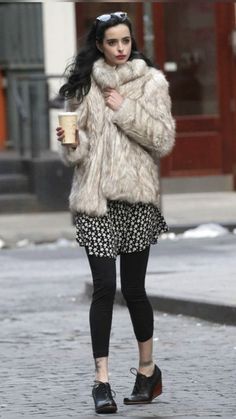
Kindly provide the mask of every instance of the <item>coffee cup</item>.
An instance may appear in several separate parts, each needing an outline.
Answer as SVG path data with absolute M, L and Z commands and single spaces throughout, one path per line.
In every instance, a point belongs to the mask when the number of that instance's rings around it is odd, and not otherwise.
M 58 116 L 59 123 L 60 127 L 62 127 L 64 131 L 64 137 L 62 141 L 62 144 L 75 145 L 77 145 L 77 128 L 78 128 L 77 124 L 78 120 L 78 116 L 76 112 L 60 112 Z

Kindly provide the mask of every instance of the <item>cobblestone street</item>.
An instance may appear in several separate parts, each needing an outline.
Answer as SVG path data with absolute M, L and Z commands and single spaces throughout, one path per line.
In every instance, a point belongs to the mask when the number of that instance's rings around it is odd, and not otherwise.
M 94 368 L 91 351 L 88 318 L 88 310 L 89 304 L 83 293 L 83 277 L 77 276 L 74 269 L 68 270 L 68 263 L 71 253 L 70 249 L 57 251 L 48 249 L 44 252 L 32 249 L 27 251 L 5 251 L 0 254 L 1 270 L 0 284 L 1 288 L 1 364 L 0 417 L 6 419 L 22 417 L 30 418 L 35 417 L 59 418 L 95 416 L 91 391 L 94 375 Z M 130 393 L 135 379 L 128 369 L 137 366 L 137 350 L 128 313 L 125 307 L 116 306 L 114 312 L 110 354 L 110 382 L 116 394 L 118 409 L 117 417 L 236 417 L 235 387 L 236 341 L 235 327 L 220 325 L 178 315 L 174 316 L 163 313 L 155 313 L 155 358 L 163 373 L 164 392 L 155 402 L 145 406 L 124 406 L 122 402 L 124 396 Z M 73 262 L 80 264 L 81 258 Z M 80 268 L 80 275 L 84 272 Z

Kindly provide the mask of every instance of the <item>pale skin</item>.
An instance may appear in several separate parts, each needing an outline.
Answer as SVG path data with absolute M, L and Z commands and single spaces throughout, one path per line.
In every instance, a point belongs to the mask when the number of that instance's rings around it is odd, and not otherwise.
M 129 58 L 131 51 L 131 35 L 129 29 L 126 25 L 121 23 L 106 30 L 104 36 L 103 42 L 101 43 L 96 42 L 97 48 L 103 53 L 106 63 L 114 67 L 125 63 Z M 139 363 L 138 372 L 147 376 L 151 376 L 154 370 L 153 353 L 153 338 L 151 338 L 144 342 L 138 342 L 139 356 Z M 121 105 L 124 99 L 116 89 L 108 88 L 103 91 L 104 100 L 106 105 L 107 106 L 114 111 L 117 111 Z M 106 382 L 109 382 L 108 367 L 108 357 L 95 358 L 95 381 Z M 58 126 L 57 131 L 57 140 L 61 142 L 64 136 L 64 132 L 62 128 Z M 79 144 L 79 137 L 77 134 L 77 146 L 69 147 L 76 149 Z M 122 55 L 122 58 L 118 57 Z

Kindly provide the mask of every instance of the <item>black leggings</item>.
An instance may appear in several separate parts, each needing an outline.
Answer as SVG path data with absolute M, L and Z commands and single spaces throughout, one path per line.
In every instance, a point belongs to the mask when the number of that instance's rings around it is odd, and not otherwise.
M 92 274 L 94 287 L 90 311 L 90 325 L 93 353 L 94 358 L 109 356 L 109 343 L 112 319 L 113 305 L 116 288 L 116 259 L 107 257 L 98 257 L 94 255 L 89 255 L 86 247 L 88 258 Z M 144 342 L 153 336 L 153 311 L 145 290 L 145 277 L 149 254 L 150 246 L 144 250 L 139 252 L 120 254 L 120 264 L 121 290 L 128 307 L 136 339 L 140 342 Z

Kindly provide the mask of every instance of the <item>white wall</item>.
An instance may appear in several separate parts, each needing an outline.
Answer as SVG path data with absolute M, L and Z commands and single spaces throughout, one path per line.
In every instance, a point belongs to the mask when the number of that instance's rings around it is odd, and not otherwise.
M 66 67 L 69 63 L 76 52 L 76 32 L 75 9 L 75 4 L 72 2 L 42 2 L 43 20 L 44 54 L 46 75 L 59 75 L 59 78 L 55 79 L 49 79 L 49 85 L 50 99 L 55 97 L 60 87 L 64 81 L 63 74 Z M 57 119 L 58 109 L 50 109 L 50 142 L 52 150 L 57 150 L 57 144 L 55 132 L 55 129 L 58 124 Z

